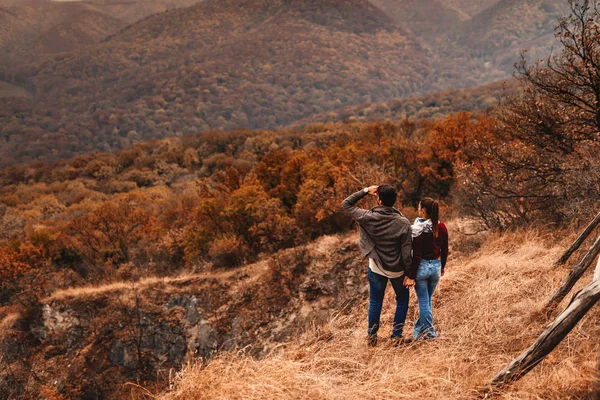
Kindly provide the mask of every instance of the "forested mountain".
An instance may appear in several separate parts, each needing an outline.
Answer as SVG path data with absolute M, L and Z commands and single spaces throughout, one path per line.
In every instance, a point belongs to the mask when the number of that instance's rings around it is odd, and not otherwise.
M 209 129 L 272 128 L 348 107 L 376 103 L 397 104 L 399 99 L 435 91 L 473 87 L 504 79 L 510 74 L 522 48 L 528 48 L 533 55 L 547 55 L 556 19 L 565 4 L 560 0 L 493 1 L 385 0 L 306 0 L 207 0 L 191 6 L 153 15 L 123 29 L 124 24 L 162 9 L 192 4 L 196 0 L 123 2 L 102 0 L 80 3 L 57 4 L 39 0 L 30 0 L 20 7 L 4 8 L 1 43 L 7 56 L 3 58 L 0 74 L 7 84 L 0 88 L 0 166 L 38 159 L 49 161 L 88 151 L 125 148 L 138 141 L 193 133 Z M 417 114 L 416 109 L 400 107 L 400 114 Z M 23 61 L 39 60 L 24 67 L 16 61 L 20 56 Z
M 93 150 L 127 147 L 134 141 L 191 133 L 210 128 L 261 128 L 285 125 L 308 115 L 338 108 L 344 105 L 383 100 L 431 90 L 434 86 L 428 55 L 408 34 L 381 11 L 365 0 L 313 0 L 266 2 L 255 0 L 210 0 L 191 7 L 155 15 L 129 27 L 101 44 L 57 57 L 43 64 L 31 79 L 37 91 L 35 106 L 10 104 L 11 110 L 4 114 L 3 141 L 0 150 L 2 164 L 39 157 L 45 159 Z M 43 134 L 45 142 L 36 142 Z
M 566 2 L 561 0 L 505 0 L 497 3 L 478 14 L 461 26 L 458 31 L 459 35 L 458 39 L 465 46 L 473 50 L 475 56 L 484 55 L 492 55 L 500 49 L 505 49 L 525 42 L 529 42 L 541 37 L 547 36 L 547 43 L 552 43 L 554 29 L 557 24 L 557 19 L 565 9 Z
M 446 35 L 449 29 L 454 29 L 464 20 L 470 18 L 467 14 L 456 8 L 447 6 L 445 1 L 433 0 L 424 1 L 420 0 L 371 0 L 372 3 L 381 9 L 400 24 L 402 24 L 421 37 L 431 40 L 432 36 L 441 34 Z
M 468 42 L 461 43 L 466 47 L 475 49 L 479 46 L 494 48 L 511 45 L 514 40 L 521 42 L 552 32 L 558 16 L 565 12 L 568 6 L 567 1 L 559 0 L 488 0 L 484 1 L 464 0 L 426 0 L 422 1 L 410 0 L 371 0 L 371 2 L 384 11 L 398 22 L 404 24 L 416 34 L 420 36 L 429 36 L 434 32 L 439 32 L 441 37 L 451 37 L 459 33 L 469 38 Z M 498 39 L 504 32 L 506 43 L 498 43 Z
M 499 100 L 508 95 L 514 94 L 518 87 L 517 82 L 514 78 L 472 88 L 447 90 L 417 96 L 376 103 L 370 103 L 348 106 L 324 113 L 311 115 L 294 123 L 290 127 L 303 127 L 309 124 L 329 123 L 347 121 L 366 121 L 383 120 L 388 121 L 413 119 L 437 119 L 463 111 L 472 112 L 476 114 L 485 113 L 499 104 Z
M 463 0 L 457 1 L 371 0 L 398 22 L 405 25 L 415 37 L 420 39 L 419 43 L 436 55 L 433 65 L 439 85 L 445 88 L 468 87 L 506 78 L 512 73 L 514 63 L 519 60 L 521 50 L 528 50 L 528 54 L 531 59 L 548 56 L 551 46 L 555 43 L 553 34 L 558 18 L 567 11 L 568 5 L 564 0 L 504 0 L 475 1 Z
M 85 46 L 96 44 L 130 24 L 149 15 L 174 8 L 191 5 L 201 0 L 97 0 L 75 1 L 27 0 L 0 0 L 0 75 L 0 79 L 12 85 L 21 86 L 24 90 L 33 92 L 35 88 L 28 78 L 35 70 L 36 64 L 57 53 L 72 51 Z M 13 92 L 0 89 L 0 97 L 10 96 Z

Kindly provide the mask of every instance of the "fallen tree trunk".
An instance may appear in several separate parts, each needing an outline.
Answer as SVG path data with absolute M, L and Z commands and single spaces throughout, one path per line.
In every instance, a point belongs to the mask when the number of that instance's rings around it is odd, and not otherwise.
M 519 379 L 537 365 L 548 354 L 554 349 L 583 317 L 600 299 L 600 280 L 596 280 L 586 286 L 579 292 L 574 297 L 569 305 L 555 320 L 538 338 L 531 347 L 522 353 L 519 357 L 514 360 L 504 369 L 491 379 L 491 384 L 496 387 L 500 387 Z
M 594 392 L 592 395 L 592 399 L 599 400 L 600 400 L 600 348 L 599 346 L 598 351 L 596 371 L 596 378 L 595 383 Z M 594 275 L 594 279 L 595 281 L 600 280 L 600 258 L 599 256 L 598 260 Z
M 555 267 L 564 264 L 569 259 L 573 252 L 575 252 L 581 245 L 589 235 L 600 223 L 600 214 L 599 212 L 592 221 L 581 234 L 555 264 Z
M 588 251 L 580 262 L 570 270 L 566 279 L 562 285 L 545 306 L 545 310 L 551 310 L 561 302 L 581 277 L 593 262 L 600 252 L 600 235 L 598 237 L 592 246 Z

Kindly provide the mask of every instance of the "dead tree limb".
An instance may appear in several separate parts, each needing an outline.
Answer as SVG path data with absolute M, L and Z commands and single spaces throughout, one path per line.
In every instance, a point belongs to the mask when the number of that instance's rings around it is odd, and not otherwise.
M 600 348 L 599 346 L 597 359 L 596 374 L 594 392 L 592 395 L 592 399 L 600 400 Z
M 555 264 L 555 267 L 564 264 L 569 259 L 573 252 L 577 250 L 586 239 L 589 235 L 600 223 L 600 214 L 599 212 L 592 221 L 568 249 Z
M 545 310 L 551 310 L 559 304 L 569 292 L 593 262 L 600 252 L 600 235 L 598 237 L 592 246 L 588 251 L 580 262 L 570 270 L 568 276 L 561 286 L 546 305 Z
M 518 380 L 533 368 L 563 340 L 566 335 L 570 332 L 583 317 L 600 299 L 600 280 L 596 280 L 589 284 L 576 294 L 569 305 L 538 338 L 533 345 L 523 352 L 519 357 L 514 360 L 504 369 L 491 379 L 491 384 L 497 388 Z

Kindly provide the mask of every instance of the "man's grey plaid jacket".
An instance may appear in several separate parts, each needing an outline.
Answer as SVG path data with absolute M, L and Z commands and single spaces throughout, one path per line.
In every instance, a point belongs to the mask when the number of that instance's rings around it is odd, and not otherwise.
M 412 257 L 412 243 L 411 226 L 408 220 L 400 211 L 393 207 L 383 206 L 378 206 L 369 210 L 358 208 L 355 204 L 369 193 L 364 189 L 351 195 L 343 201 L 342 206 L 346 212 L 360 224 L 360 240 L 359 244 L 364 256 L 375 260 L 381 268 L 393 272 L 405 271 L 411 265 Z

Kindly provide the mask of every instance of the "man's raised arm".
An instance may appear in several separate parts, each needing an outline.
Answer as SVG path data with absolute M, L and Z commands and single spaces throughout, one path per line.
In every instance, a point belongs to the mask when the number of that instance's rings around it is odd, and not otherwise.
M 362 209 L 356 206 L 357 202 L 368 194 L 375 195 L 377 191 L 378 186 L 370 186 L 372 187 L 365 188 L 353 194 L 348 197 L 342 202 L 342 206 L 347 214 L 351 216 L 354 219 L 358 221 L 362 220 L 371 210 Z

